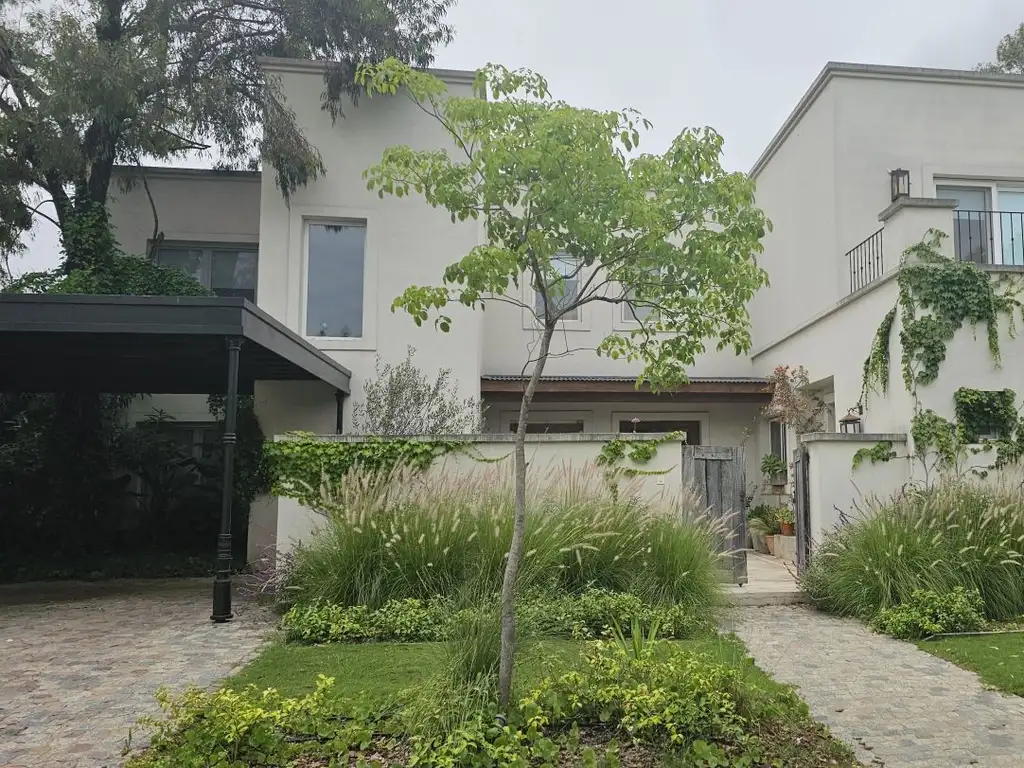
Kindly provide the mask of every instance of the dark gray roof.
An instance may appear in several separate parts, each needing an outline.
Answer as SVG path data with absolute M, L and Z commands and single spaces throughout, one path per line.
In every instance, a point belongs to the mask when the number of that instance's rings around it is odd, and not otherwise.
M 636 382 L 636 376 L 573 376 L 541 376 L 541 382 Z M 766 378 L 752 377 L 690 377 L 690 383 L 720 383 L 724 384 L 735 383 L 767 383 Z M 493 381 L 523 381 L 526 377 L 519 375 L 483 374 L 480 380 Z
M 222 394 L 227 388 L 227 337 L 243 338 L 240 354 L 239 393 L 252 393 L 255 380 L 320 380 L 347 394 L 352 373 L 251 303 L 241 298 L 199 297 L 157 297 L 77 295 L 0 295 L 0 391 L 50 392 L 73 391 L 161 394 Z

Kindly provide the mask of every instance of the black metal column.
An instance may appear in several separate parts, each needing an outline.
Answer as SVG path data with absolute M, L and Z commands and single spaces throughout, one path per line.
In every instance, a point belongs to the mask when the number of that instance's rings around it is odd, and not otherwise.
M 342 434 L 344 425 L 344 414 L 343 410 L 344 406 L 345 393 L 340 390 L 336 390 L 335 396 L 336 398 L 336 434 Z
M 225 408 L 225 423 L 223 439 L 224 453 L 221 523 L 217 546 L 216 569 L 211 620 L 220 624 L 233 619 L 231 589 L 232 545 L 232 511 L 234 464 L 238 395 L 239 361 L 242 338 L 230 337 L 226 339 L 228 354 L 228 377 Z

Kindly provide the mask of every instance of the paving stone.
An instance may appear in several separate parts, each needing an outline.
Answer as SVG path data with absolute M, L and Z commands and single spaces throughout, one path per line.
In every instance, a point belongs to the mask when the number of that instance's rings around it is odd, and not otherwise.
M 917 649 L 914 645 L 872 633 L 859 622 L 832 617 L 801 605 L 764 608 L 736 608 L 727 623 L 744 641 L 759 665 L 778 680 L 796 686 L 818 720 L 827 724 L 835 736 L 851 744 L 864 764 L 889 768 L 955 768 L 978 765 L 987 768 L 1020 768 L 1024 763 L 1024 699 L 984 689 L 977 675 Z
M 152 695 L 162 685 L 179 691 L 189 684 L 210 686 L 256 655 L 272 626 L 267 612 L 254 604 L 236 602 L 236 617 L 231 623 L 216 625 L 210 622 L 211 580 L 181 580 L 112 581 L 109 586 L 76 584 L 39 586 L 39 600 L 34 600 L 30 585 L 0 588 L 0 768 L 98 768 L 121 765 L 121 750 L 137 717 L 160 711 Z M 140 734 L 133 733 L 133 742 L 138 746 Z

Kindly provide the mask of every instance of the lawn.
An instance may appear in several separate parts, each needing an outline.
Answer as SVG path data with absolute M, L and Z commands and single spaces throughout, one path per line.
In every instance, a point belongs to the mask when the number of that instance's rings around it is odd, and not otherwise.
M 918 648 L 945 659 L 959 666 L 977 673 L 986 684 L 1008 693 L 1024 696 L 1024 632 L 1017 633 L 943 639 L 918 642 Z
M 272 687 L 290 697 L 313 691 L 315 678 L 320 674 L 335 678 L 334 696 L 371 703 L 383 701 L 405 690 L 425 684 L 444 667 L 446 648 L 440 643 L 375 643 L 353 644 L 338 643 L 313 646 L 274 644 L 227 683 L 236 689 L 252 684 L 261 689 Z M 764 702 L 765 709 L 775 715 L 764 720 L 760 733 L 771 752 L 771 759 L 788 768 L 809 768 L 813 766 L 857 766 L 847 746 L 833 739 L 824 728 L 813 721 L 801 705 L 781 704 L 788 689 L 765 674 L 749 659 L 741 642 L 733 637 L 709 636 L 691 640 L 673 641 L 677 645 L 710 655 L 727 663 L 740 671 L 748 695 Z M 547 675 L 570 669 L 578 658 L 580 645 L 576 641 L 547 639 L 534 642 L 523 651 L 517 670 L 517 690 L 526 691 Z

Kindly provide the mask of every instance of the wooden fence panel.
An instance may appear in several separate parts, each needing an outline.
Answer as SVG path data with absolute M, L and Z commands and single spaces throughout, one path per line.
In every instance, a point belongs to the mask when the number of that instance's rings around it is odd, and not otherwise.
M 720 522 L 725 532 L 719 543 L 720 551 L 727 555 L 731 566 L 730 570 L 731 582 L 742 585 L 748 582 L 746 550 L 747 529 L 746 512 L 744 508 L 745 468 L 743 449 L 735 447 L 689 446 L 683 445 L 682 450 L 683 483 L 693 487 L 713 518 Z

